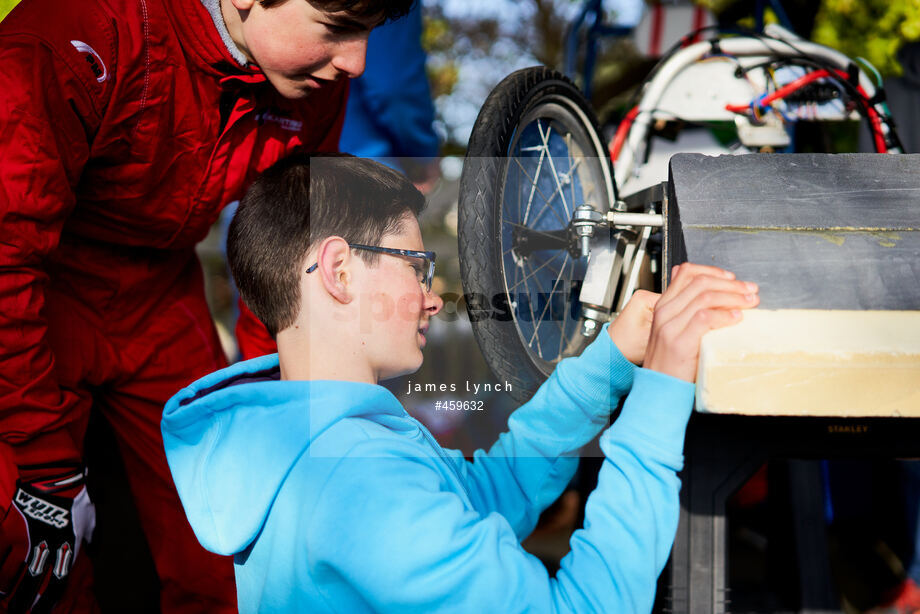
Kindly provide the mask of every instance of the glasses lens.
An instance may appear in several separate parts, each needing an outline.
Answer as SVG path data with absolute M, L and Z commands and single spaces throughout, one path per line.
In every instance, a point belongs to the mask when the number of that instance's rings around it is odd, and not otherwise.
M 434 260 L 426 260 L 427 267 L 426 268 L 426 272 L 425 283 L 426 289 L 429 293 L 431 290 L 432 282 L 434 274 L 435 266 Z

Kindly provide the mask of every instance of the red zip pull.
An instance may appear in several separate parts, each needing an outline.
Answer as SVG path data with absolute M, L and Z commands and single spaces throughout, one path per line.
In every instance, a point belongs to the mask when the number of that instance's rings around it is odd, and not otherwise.
M 265 83 L 267 79 L 264 73 L 259 72 L 257 73 L 248 73 L 229 75 L 221 78 L 219 81 L 220 86 L 224 89 L 230 89 L 244 85 L 248 85 L 250 86 Z

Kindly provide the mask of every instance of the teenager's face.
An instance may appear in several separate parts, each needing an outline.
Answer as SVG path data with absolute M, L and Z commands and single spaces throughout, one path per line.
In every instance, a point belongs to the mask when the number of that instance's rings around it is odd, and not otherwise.
M 422 364 L 422 353 L 430 320 L 443 307 L 443 301 L 438 295 L 427 291 L 418 281 L 417 268 L 424 265 L 418 258 L 380 254 L 376 264 L 365 268 L 361 276 L 362 328 L 370 333 L 363 336 L 368 359 L 379 381 L 416 371 Z M 385 235 L 379 245 L 391 248 L 424 251 L 419 225 L 412 214 L 403 218 L 402 230 L 397 233 Z
M 269 8 L 263 8 L 257 0 L 229 0 L 239 12 L 241 22 L 234 40 L 247 58 L 261 69 L 271 83 L 282 96 L 291 99 L 304 98 L 314 91 L 341 79 L 358 77 L 364 72 L 368 34 L 380 21 L 380 16 L 372 19 L 355 17 L 345 12 L 326 12 L 315 8 L 306 0 L 289 0 Z

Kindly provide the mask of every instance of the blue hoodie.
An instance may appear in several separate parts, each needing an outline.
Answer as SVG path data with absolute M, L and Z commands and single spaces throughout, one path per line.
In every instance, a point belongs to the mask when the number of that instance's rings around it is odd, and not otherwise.
M 276 354 L 244 362 L 207 376 L 181 391 L 167 403 L 161 424 L 168 461 L 188 518 L 201 544 L 212 552 L 234 556 L 240 612 L 390 612 L 402 614 L 440 612 L 650 612 L 657 582 L 676 532 L 683 435 L 693 402 L 693 385 L 630 365 L 604 333 L 579 357 L 563 360 L 537 394 L 510 417 L 508 430 L 488 452 L 477 451 L 471 463 L 458 452 L 441 448 L 424 426 L 408 415 L 395 397 L 381 386 L 339 381 L 280 381 Z M 630 392 L 621 414 L 599 439 L 605 459 L 596 489 L 586 503 L 584 528 L 575 532 L 555 579 L 519 542 L 533 530 L 540 512 L 560 495 L 576 469 L 579 449 L 602 430 L 621 396 Z

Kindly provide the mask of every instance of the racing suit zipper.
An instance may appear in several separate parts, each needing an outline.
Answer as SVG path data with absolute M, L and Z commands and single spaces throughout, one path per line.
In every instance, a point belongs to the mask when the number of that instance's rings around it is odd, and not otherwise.
M 219 100 L 220 123 L 219 136 L 215 145 L 211 152 L 202 181 L 196 193 L 195 202 L 201 202 L 208 189 L 214 167 L 215 158 L 227 154 L 224 150 L 227 136 L 235 125 L 256 109 L 255 92 L 245 87 L 225 90 Z M 244 80 L 240 77 L 226 77 L 220 81 L 222 86 L 229 80 Z M 184 227 L 188 220 L 188 217 L 182 225 Z M 248 79 L 243 82 L 248 83 Z

